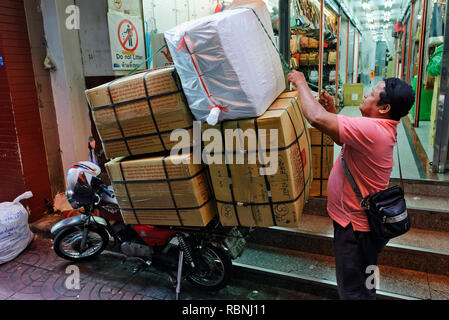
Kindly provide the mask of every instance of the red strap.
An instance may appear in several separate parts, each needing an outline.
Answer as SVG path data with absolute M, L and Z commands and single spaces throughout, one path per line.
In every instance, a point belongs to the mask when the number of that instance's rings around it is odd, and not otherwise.
M 177 49 L 178 52 L 182 47 L 184 45 L 187 49 L 188 50 L 185 40 L 185 37 L 183 37 L 182 40 L 179 45 Z
M 224 112 L 228 112 L 227 108 L 220 105 L 216 105 L 216 104 L 213 106 L 209 106 L 208 109 L 218 108 L 222 111 Z
M 185 40 L 185 36 L 184 35 L 177 49 L 178 52 L 183 46 L 184 46 L 189 54 L 197 74 L 206 93 L 210 101 L 212 102 L 213 106 L 209 106 L 208 109 L 218 108 L 222 111 L 227 112 L 227 108 L 221 105 L 216 104 L 212 99 L 211 95 L 210 95 L 202 76 L 199 71 L 192 54 L 187 45 L 187 44 Z

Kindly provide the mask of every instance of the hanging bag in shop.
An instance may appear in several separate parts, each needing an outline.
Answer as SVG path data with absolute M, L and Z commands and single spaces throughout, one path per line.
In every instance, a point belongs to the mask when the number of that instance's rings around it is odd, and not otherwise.
M 299 0 L 295 0 L 295 3 L 299 12 L 299 15 L 305 23 L 301 28 L 303 31 L 308 32 L 313 29 L 313 24 L 310 20 L 309 17 L 304 9 L 302 2 Z
M 301 11 L 297 2 L 299 1 L 295 1 L 294 4 L 294 10 L 296 23 L 296 27 L 299 28 L 304 28 L 308 27 L 308 23 L 305 18 L 301 15 Z
M 301 36 L 300 41 L 300 47 L 301 49 L 305 49 L 309 48 L 309 38 L 304 36 Z
M 360 203 L 361 207 L 365 210 L 370 229 L 381 242 L 385 243 L 389 240 L 405 233 L 410 230 L 410 219 L 407 210 L 404 196 L 403 187 L 398 186 L 394 186 L 384 190 L 374 193 L 363 198 L 359 189 L 351 173 L 350 172 L 344 159 L 344 145 L 341 152 L 341 158 L 343 167 L 349 182 Z M 399 156 L 399 151 L 397 147 L 398 161 L 401 185 L 403 186 L 402 175 Z
M 291 54 L 297 53 L 298 51 L 296 35 L 292 35 L 290 41 L 290 50 Z
M 300 64 L 300 53 L 296 53 L 291 56 L 296 60 L 296 66 L 298 67 Z
M 337 71 L 333 70 L 331 72 L 330 70 L 329 78 L 329 82 L 331 83 L 335 83 L 336 79 L 336 72 Z
M 313 83 L 318 83 L 318 71 L 316 70 L 312 70 L 311 72 L 310 70 L 309 81 Z
M 290 68 L 292 69 L 296 69 L 298 67 L 297 60 L 292 56 L 290 60 Z
M 334 65 L 336 64 L 337 56 L 337 52 L 335 51 L 330 51 L 328 57 L 328 64 L 330 65 Z
M 307 18 L 310 22 L 309 33 L 314 33 L 318 31 L 319 31 L 319 27 L 317 23 L 317 17 L 320 17 L 316 14 L 315 10 L 315 7 L 309 3 L 308 2 L 307 0 L 301 0 L 299 3 L 302 11 Z
M 314 39 L 315 38 L 309 38 L 308 42 L 309 48 L 318 49 L 319 47 L 319 41 Z
M 318 52 L 311 52 L 313 53 L 309 53 L 308 59 L 309 61 L 309 65 L 318 65 L 319 63 L 319 56 Z
M 300 58 L 300 64 L 301 66 L 305 66 L 309 65 L 309 54 L 305 53 L 301 53 Z

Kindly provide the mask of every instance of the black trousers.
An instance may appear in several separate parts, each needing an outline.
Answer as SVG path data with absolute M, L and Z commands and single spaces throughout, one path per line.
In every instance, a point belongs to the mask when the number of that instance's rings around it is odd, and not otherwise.
M 376 300 L 376 294 L 374 272 L 378 262 L 378 255 L 387 243 L 381 243 L 375 238 L 371 232 L 366 232 L 354 231 L 351 222 L 345 229 L 334 221 L 334 251 L 336 267 L 336 276 L 339 295 L 341 300 Z

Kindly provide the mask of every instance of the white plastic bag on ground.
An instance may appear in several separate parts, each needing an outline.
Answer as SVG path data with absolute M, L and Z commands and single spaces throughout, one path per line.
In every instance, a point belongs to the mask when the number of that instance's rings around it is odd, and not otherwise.
M 219 13 L 184 23 L 165 32 L 164 34 L 191 110 L 197 120 L 206 121 L 212 125 L 221 120 L 248 118 L 259 116 L 264 113 L 285 88 L 285 79 L 281 62 L 278 52 L 272 42 L 274 37 L 269 13 L 264 3 L 260 1 L 248 1 L 248 6 L 229 9 Z
M 17 197 L 13 202 L 6 202 L 0 203 L 0 264 L 10 261 L 19 255 L 29 244 L 33 238 L 33 234 L 29 228 L 28 219 L 28 212 L 19 201 L 30 198 L 34 195 L 29 191 Z

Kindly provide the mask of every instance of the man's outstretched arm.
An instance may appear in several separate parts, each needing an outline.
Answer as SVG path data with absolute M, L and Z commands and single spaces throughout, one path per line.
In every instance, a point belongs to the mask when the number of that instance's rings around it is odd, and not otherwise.
M 328 135 L 339 145 L 341 145 L 339 134 L 338 120 L 336 114 L 328 112 L 315 100 L 305 80 L 304 75 L 300 72 L 293 70 L 288 76 L 289 81 L 294 84 L 298 91 L 299 103 L 306 118 L 310 124 L 319 130 Z

